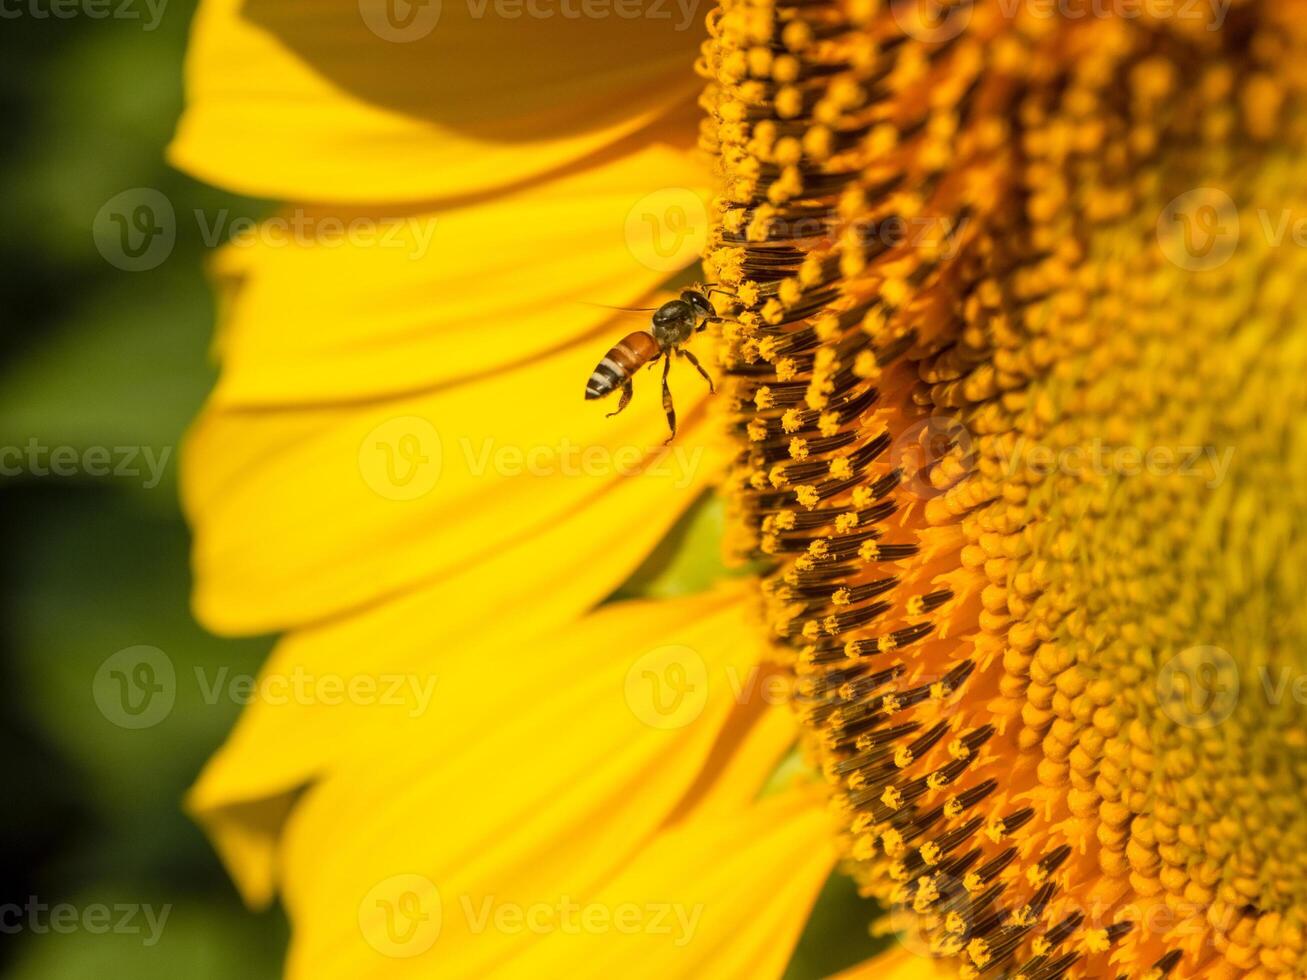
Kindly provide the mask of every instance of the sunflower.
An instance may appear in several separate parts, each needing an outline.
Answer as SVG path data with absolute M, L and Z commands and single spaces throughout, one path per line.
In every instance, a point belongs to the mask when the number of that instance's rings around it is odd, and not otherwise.
M 196 612 L 214 631 L 283 633 L 249 707 L 188 798 L 251 905 L 282 897 L 293 926 L 289 976 L 637 975 L 779 976 L 835 863 L 882 903 L 902 946 L 857 971 L 887 976 L 1303 975 L 1306 740 L 1291 684 L 1301 669 L 1304 346 L 1293 290 L 1307 262 L 1268 211 L 1293 224 L 1303 192 L 1304 21 L 1290 2 L 1081 13 L 997 0 L 925 8 L 906 2 L 722 3 L 703 34 L 664 5 L 572 7 L 208 0 L 197 14 L 173 162 L 204 180 L 287 204 L 259 233 L 216 255 L 222 375 L 189 440 L 183 486 L 195 537 Z M 669 447 L 651 390 L 615 419 L 580 398 L 581 383 L 624 326 L 594 302 L 651 306 L 701 249 L 720 312 L 721 395 L 678 384 L 680 433 Z M 689 593 L 633 587 L 712 492 L 728 501 L 731 551 L 750 564 Z
M 843 816 L 843 855 L 865 890 L 882 898 L 927 954 L 957 962 L 961 976 L 1307 975 L 1303 952 L 1304 728 L 1301 702 L 1274 694 L 1266 679 L 1301 675 L 1304 635 L 1294 591 L 1303 567 L 1302 307 L 1295 292 L 1307 255 L 1266 229 L 1302 218 L 1305 30 L 1297 6 L 1269 2 L 1139 17 L 1052 17 L 1034 7 L 977 2 L 927 12 L 910 4 L 723 4 L 706 57 L 711 122 L 704 139 L 722 158 L 725 187 L 710 268 L 739 298 L 730 347 L 739 456 L 729 479 L 750 552 L 773 562 L 762 583 L 772 634 L 792 651 L 807 742 Z

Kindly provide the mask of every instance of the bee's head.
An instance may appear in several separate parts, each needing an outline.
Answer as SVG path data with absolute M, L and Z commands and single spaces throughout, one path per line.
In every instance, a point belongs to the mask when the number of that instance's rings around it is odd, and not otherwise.
M 716 317 L 716 311 L 704 293 L 696 289 L 687 289 L 682 292 L 681 297 L 682 301 L 687 302 L 699 317 Z

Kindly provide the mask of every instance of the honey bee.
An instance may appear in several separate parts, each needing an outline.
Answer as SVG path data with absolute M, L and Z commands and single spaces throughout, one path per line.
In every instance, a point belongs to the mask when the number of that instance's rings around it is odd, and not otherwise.
M 629 334 L 610 349 L 591 374 L 586 385 L 586 401 L 606 397 L 620 386 L 622 393 L 617 407 L 608 417 L 618 414 L 626 408 L 633 394 L 633 374 L 644 365 L 654 366 L 661 357 L 664 363 L 662 374 L 662 402 L 671 433 L 667 442 L 671 442 L 676 433 L 676 415 L 668 382 L 668 375 L 673 354 L 688 360 L 708 382 L 710 392 L 716 392 L 712 378 L 692 353 L 682 347 L 693 334 L 703 331 L 709 322 L 721 322 L 703 289 L 697 287 L 684 289 L 679 298 L 671 300 L 652 310 L 652 331 L 637 331 Z

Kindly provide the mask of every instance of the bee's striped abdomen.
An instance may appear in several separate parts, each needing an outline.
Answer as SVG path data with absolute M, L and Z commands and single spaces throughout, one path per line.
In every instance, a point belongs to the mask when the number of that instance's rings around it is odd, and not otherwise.
M 587 400 L 603 397 L 624 384 L 641 367 L 659 354 L 659 347 L 652 335 L 643 331 L 637 331 L 625 337 L 609 351 L 596 367 L 588 379 L 585 396 Z

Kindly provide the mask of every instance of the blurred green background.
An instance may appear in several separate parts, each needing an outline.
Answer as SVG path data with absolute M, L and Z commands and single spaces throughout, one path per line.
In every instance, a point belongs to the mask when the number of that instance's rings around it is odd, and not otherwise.
M 5 328 L 0 344 L 0 447 L 88 448 L 149 447 L 157 457 L 171 449 L 162 478 L 153 488 L 138 455 L 139 476 L 38 476 L 11 452 L 0 480 L 4 612 L 0 634 L 0 719 L 6 799 L 0 817 L 4 854 L 2 904 L 72 905 L 78 916 L 122 904 L 171 908 L 155 943 L 142 910 L 133 917 L 138 931 L 51 930 L 49 912 L 4 914 L 0 975 L 17 978 L 272 978 L 279 974 L 287 930 L 279 912 L 246 913 L 203 836 L 179 809 L 180 797 L 240 710 L 229 698 L 207 704 L 194 671 L 255 672 L 269 641 L 223 641 L 204 634 L 188 615 L 187 535 L 177 504 L 176 447 L 213 379 L 206 350 L 212 331 L 212 304 L 201 270 L 204 245 L 192 212 L 258 214 L 259 204 L 227 198 L 166 168 L 162 154 L 180 109 L 182 56 L 193 4 L 170 0 L 153 30 L 149 10 L 138 3 L 140 17 L 92 17 L 83 7 L 62 8 L 63 18 L 45 0 L 5 0 L 0 38 L 0 108 L 6 136 L 0 149 L 0 195 L 4 209 L 0 269 Z M 98 667 L 114 652 L 141 643 L 166 651 L 178 678 L 176 702 L 167 718 L 139 730 L 119 727 L 101 710 L 91 691 Z M 164 261 L 148 271 L 126 272 L 104 260 L 93 233 L 97 213 L 113 197 L 131 188 L 153 188 L 167 196 L 178 216 L 176 246 Z
M 0 150 L 0 192 L 6 219 L 0 232 L 0 289 L 5 328 L 0 340 L 0 477 L 2 608 L 0 628 L 0 760 L 8 799 L 1 811 L 0 978 L 130 980 L 277 977 L 288 933 L 279 909 L 255 915 L 244 909 L 204 837 L 180 810 L 182 795 L 241 710 L 230 698 L 209 698 L 196 678 L 256 673 L 271 640 L 229 641 L 206 635 L 189 616 L 188 538 L 177 498 L 177 458 L 183 434 L 214 378 L 208 350 L 214 306 L 202 272 L 206 231 L 216 220 L 264 214 L 270 205 L 223 195 L 167 168 L 162 155 L 181 108 L 181 69 L 193 2 L 169 0 L 155 26 L 143 0 L 109 0 L 107 8 L 141 15 L 91 17 L 96 0 L 64 0 L 66 17 L 52 16 L 56 0 L 0 0 L 0 106 L 7 136 Z M 720 574 L 721 508 L 709 499 L 687 519 L 614 599 L 693 592 Z M 857 961 L 876 947 L 864 931 L 875 909 L 839 875 L 830 880 L 788 970 L 790 980 L 818 977 Z M 106 659 L 141 644 L 164 652 L 176 674 L 173 710 L 141 727 L 124 727 L 105 682 Z M 115 247 L 105 208 L 116 200 L 143 201 L 161 193 L 175 214 L 176 242 L 165 255 L 147 254 L 137 272 Z M 40 475 L 60 446 L 78 459 L 101 446 L 115 464 L 133 450 L 135 474 L 93 475 L 79 461 L 71 475 Z M 124 931 L 76 927 L 101 906 L 118 923 L 123 905 L 137 910 Z M 54 905 L 73 910 L 75 926 L 50 927 Z M 154 485 L 144 456 L 167 462 Z M 164 927 L 155 935 L 144 913 L 146 905 Z M 42 450 L 33 467 L 26 447 Z

